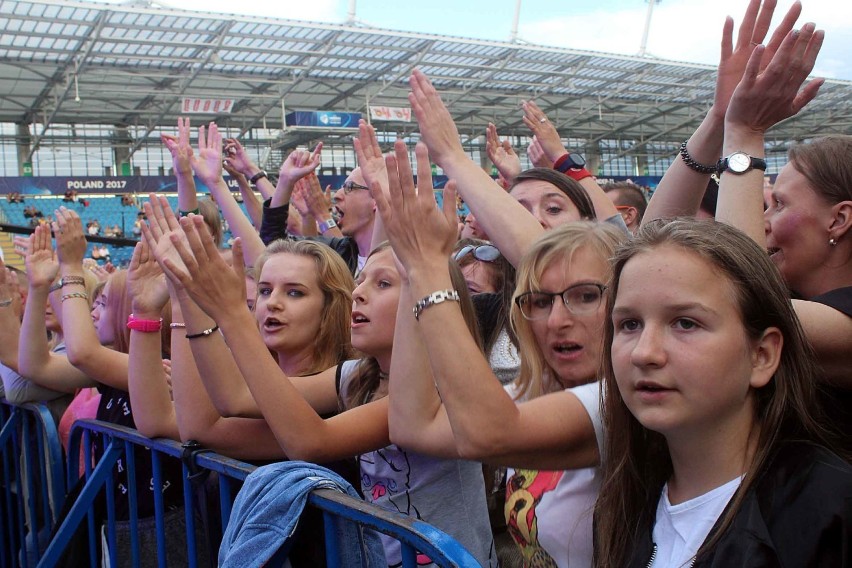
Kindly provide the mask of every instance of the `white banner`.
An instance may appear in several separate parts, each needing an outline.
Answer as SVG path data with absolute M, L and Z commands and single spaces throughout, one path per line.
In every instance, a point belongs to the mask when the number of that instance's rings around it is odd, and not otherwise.
M 382 106 L 371 106 L 369 108 L 371 120 L 390 121 L 411 122 L 411 108 L 404 107 L 406 108 Z
M 182 100 L 181 114 L 230 114 L 234 103 L 234 99 L 218 99 L 196 98 L 184 97 Z

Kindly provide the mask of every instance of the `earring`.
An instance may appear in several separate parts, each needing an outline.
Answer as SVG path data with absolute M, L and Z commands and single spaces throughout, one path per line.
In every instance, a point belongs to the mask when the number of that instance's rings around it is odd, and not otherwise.
M 828 240 L 830 246 L 832 246 L 832 247 L 837 245 L 837 240 L 833 238 L 830 238 L 829 241 Z

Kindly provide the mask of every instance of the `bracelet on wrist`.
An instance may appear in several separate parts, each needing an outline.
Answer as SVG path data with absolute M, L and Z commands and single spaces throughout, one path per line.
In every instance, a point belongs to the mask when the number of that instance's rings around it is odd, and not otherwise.
M 219 327 L 217 324 L 212 327 L 204 330 L 198 333 L 192 334 L 187 334 L 186 337 L 188 339 L 195 339 L 209 336 L 218 331 Z
M 685 141 L 680 145 L 679 155 L 687 166 L 694 171 L 703 174 L 712 174 L 717 172 L 717 164 L 707 165 L 697 162 L 692 158 L 687 149 L 687 141 Z
M 161 331 L 162 326 L 162 318 L 154 320 L 148 320 L 137 318 L 132 312 L 128 317 L 127 324 L 127 328 L 131 330 L 149 333 Z
M 195 208 L 194 210 L 188 211 L 179 210 L 179 216 L 181 217 L 185 217 L 191 215 L 198 215 L 200 214 L 200 210 L 199 208 Z
M 413 308 L 415 319 L 419 321 L 419 318 L 423 311 L 428 308 L 446 301 L 452 301 L 459 302 L 460 298 L 458 292 L 453 289 L 442 290 L 436 291 L 418 301 Z
M 78 298 L 84 299 L 88 300 L 89 297 L 87 293 L 83 292 L 77 292 L 73 293 L 65 294 L 61 296 L 61 303 L 69 299 Z
M 185 323 L 181 322 L 171 322 L 170 325 L 170 329 L 185 329 L 186 325 Z
M 8 299 L 4 299 L 0 300 L 0 308 L 3 308 L 8 307 L 12 304 L 13 300 L 12 298 L 6 298 Z

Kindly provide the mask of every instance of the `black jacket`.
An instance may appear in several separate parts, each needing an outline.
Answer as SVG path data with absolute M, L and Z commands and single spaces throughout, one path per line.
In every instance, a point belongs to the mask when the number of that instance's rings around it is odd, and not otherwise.
M 356 242 L 352 237 L 333 238 L 320 236 L 312 237 L 297 237 L 287 233 L 287 222 L 289 211 L 289 204 L 277 207 L 270 207 L 271 199 L 267 199 L 263 204 L 262 218 L 260 236 L 265 246 L 276 240 L 283 239 L 300 240 L 304 239 L 316 241 L 327 245 L 340 255 L 353 275 L 356 273 L 358 264 L 358 247 Z
M 852 566 L 852 467 L 830 451 L 810 443 L 790 442 L 780 448 L 766 471 L 748 492 L 732 524 L 709 553 L 704 555 L 694 564 L 695 568 L 739 567 L 842 568 Z M 652 553 L 652 526 L 648 526 L 639 539 L 628 566 L 638 568 L 646 568 Z

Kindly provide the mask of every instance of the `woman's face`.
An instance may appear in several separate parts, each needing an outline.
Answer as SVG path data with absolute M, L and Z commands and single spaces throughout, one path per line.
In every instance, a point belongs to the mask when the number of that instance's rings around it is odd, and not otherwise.
M 95 301 L 92 306 L 91 314 L 93 322 L 95 326 L 98 338 L 102 345 L 111 345 L 115 342 L 113 321 L 114 317 L 113 310 L 109 308 L 108 300 L 111 290 L 111 281 L 107 281 L 100 296 Z
M 550 230 L 569 222 L 582 220 L 582 218 L 578 209 L 566 194 L 548 182 L 537 180 L 526 180 L 517 184 L 511 191 L 511 195 L 531 213 L 535 216 L 546 230 Z
M 255 306 L 255 314 L 263 340 L 268 348 L 282 355 L 293 355 L 312 347 L 318 337 L 324 304 L 324 295 L 319 284 L 315 259 L 306 256 L 287 253 L 273 254 L 264 264 L 257 285 L 257 300 Z
M 572 312 L 560 298 L 555 297 L 547 317 L 528 321 L 547 364 L 553 369 L 559 382 L 566 388 L 587 383 L 598 379 L 605 313 L 605 300 L 594 311 L 579 314 Z M 538 292 L 559 293 L 573 286 L 584 284 L 606 284 L 608 261 L 588 246 L 575 250 L 571 258 L 564 258 L 550 264 L 541 276 Z
M 823 292 L 820 285 L 823 278 L 822 267 L 826 264 L 831 248 L 828 242 L 830 237 L 828 231 L 833 221 L 832 206 L 813 190 L 804 175 L 789 163 L 781 171 L 769 196 L 768 206 L 764 214 L 767 245 L 770 256 L 790 287 L 806 297 L 812 297 Z
M 708 262 L 696 254 L 680 247 L 665 245 L 635 256 L 627 262 L 622 271 L 612 314 L 614 333 L 612 344 L 612 364 L 619 391 L 629 410 L 643 426 L 668 436 L 730 431 L 748 432 L 753 420 L 752 387 L 761 388 L 771 377 L 753 371 L 753 363 L 759 359 L 752 340 L 747 336 L 736 300 L 737 294 L 729 279 Z
M 353 347 L 366 354 L 377 358 L 390 354 L 392 346 L 401 285 L 399 273 L 396 268 L 391 249 L 386 249 L 371 256 L 358 276 L 353 296 L 351 335 Z

